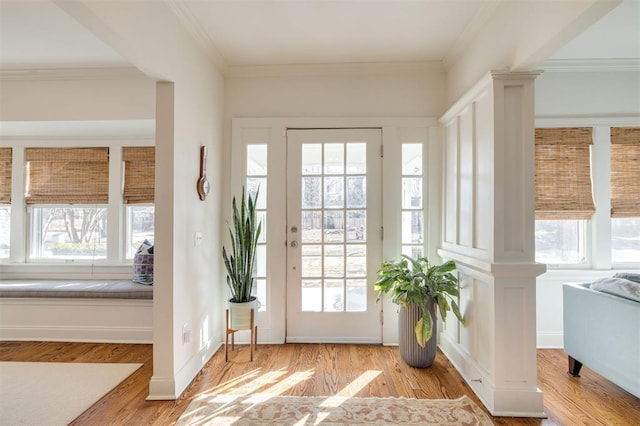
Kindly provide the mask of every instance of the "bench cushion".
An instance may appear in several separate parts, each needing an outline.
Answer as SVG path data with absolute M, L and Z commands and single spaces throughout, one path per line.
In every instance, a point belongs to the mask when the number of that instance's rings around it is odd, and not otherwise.
M 22 298 L 26 297 L 43 298 L 77 298 L 142 299 L 153 299 L 153 286 L 138 284 L 128 280 L 53 280 L 49 279 L 45 280 L 25 279 L 21 280 L 0 280 L 0 297 L 7 298 Z

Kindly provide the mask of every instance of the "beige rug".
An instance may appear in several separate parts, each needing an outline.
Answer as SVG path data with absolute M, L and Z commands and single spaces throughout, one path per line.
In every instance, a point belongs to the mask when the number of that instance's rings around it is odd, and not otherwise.
M 84 363 L 12 362 L 0 362 L 0 425 L 67 425 L 140 367 L 143 364 Z
M 194 399 L 175 426 L 196 425 L 376 425 L 493 425 L 492 421 L 472 400 L 465 396 L 454 400 L 433 400 L 398 398 L 301 397 L 260 394 L 245 396 L 221 394 L 217 395 L 204 395 Z

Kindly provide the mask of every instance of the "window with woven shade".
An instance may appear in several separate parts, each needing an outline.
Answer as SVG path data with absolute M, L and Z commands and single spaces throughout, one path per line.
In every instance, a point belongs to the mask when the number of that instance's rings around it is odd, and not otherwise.
M 155 177 L 155 147 L 123 147 L 124 177 L 124 183 L 123 194 L 124 202 L 128 204 L 139 204 L 154 203 Z
M 595 212 L 592 193 L 590 158 L 590 150 L 592 143 L 592 128 L 537 128 L 535 132 L 535 198 L 536 220 L 589 220 Z
M 0 204 L 10 204 L 11 202 L 12 181 L 11 177 L 12 173 L 12 148 L 0 148 Z
M 611 128 L 611 218 L 619 218 L 640 217 L 640 127 Z
M 153 244 L 154 238 L 155 212 L 154 201 L 155 179 L 155 147 L 123 147 L 122 156 L 124 167 L 123 201 L 126 205 L 126 232 L 125 236 L 126 246 L 126 259 L 132 259 L 140 246 L 146 241 Z
M 25 148 L 26 182 L 25 200 L 27 204 L 107 204 L 109 189 L 109 148 Z

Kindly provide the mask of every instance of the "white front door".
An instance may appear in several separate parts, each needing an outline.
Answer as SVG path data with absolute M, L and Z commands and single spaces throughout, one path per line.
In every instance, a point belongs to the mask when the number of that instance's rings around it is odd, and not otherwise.
M 382 238 L 381 129 L 325 129 L 321 130 L 287 130 L 287 209 L 286 342 L 341 342 L 378 343 L 382 342 L 381 306 L 376 301 L 376 294 L 373 288 L 377 270 L 381 262 Z

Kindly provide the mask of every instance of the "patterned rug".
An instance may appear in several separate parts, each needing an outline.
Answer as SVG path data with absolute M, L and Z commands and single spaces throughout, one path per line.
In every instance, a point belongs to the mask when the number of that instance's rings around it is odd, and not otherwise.
M 454 400 L 439 400 L 398 398 L 313 397 L 280 396 L 269 394 L 256 394 L 247 396 L 219 394 L 217 395 L 202 395 L 193 400 L 177 422 L 176 426 L 197 425 L 359 425 L 493 425 L 490 419 L 472 400 L 465 396 Z

